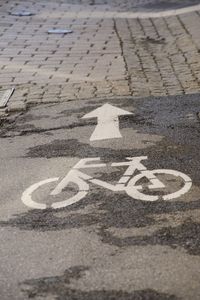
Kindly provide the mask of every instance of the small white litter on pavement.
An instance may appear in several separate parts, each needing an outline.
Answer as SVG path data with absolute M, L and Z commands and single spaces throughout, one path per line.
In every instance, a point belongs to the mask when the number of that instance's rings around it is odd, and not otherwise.
M 50 34 L 66 34 L 73 33 L 73 31 L 69 29 L 49 29 L 48 32 Z
M 21 16 L 19 17 L 24 16 L 31 16 L 35 14 L 33 12 L 25 11 L 17 11 L 15 12 L 11 12 L 10 14 L 14 16 Z

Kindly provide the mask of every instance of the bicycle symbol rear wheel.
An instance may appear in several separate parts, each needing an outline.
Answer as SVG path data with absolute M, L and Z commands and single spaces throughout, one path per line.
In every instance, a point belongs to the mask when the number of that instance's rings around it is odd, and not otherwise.
M 66 207 L 71 205 L 79 201 L 85 197 L 89 191 L 89 185 L 82 179 L 77 176 L 72 180 L 68 179 L 67 175 L 64 179 L 65 186 L 66 186 L 71 182 L 75 183 L 77 185 L 78 191 L 75 195 L 69 198 L 59 202 L 54 202 L 49 208 L 57 209 Z M 39 203 L 33 200 L 33 193 L 37 190 L 42 186 L 59 180 L 59 178 L 50 178 L 39 182 L 32 185 L 27 189 L 25 191 L 22 195 L 21 201 L 22 199 L 22 201 L 25 205 L 34 209 L 46 209 L 48 208 L 46 204 Z M 54 191 L 50 193 L 50 195 L 55 196 L 62 192 L 63 185 L 60 189 L 58 184 L 56 189 L 52 190 Z

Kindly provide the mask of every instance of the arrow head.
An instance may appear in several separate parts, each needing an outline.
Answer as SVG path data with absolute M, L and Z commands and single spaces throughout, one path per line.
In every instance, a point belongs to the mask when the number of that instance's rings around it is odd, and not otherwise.
M 87 114 L 82 117 L 83 119 L 92 118 L 97 118 L 104 119 L 102 120 L 108 119 L 122 115 L 130 115 L 134 113 L 129 112 L 114 106 L 107 103 L 100 107 Z

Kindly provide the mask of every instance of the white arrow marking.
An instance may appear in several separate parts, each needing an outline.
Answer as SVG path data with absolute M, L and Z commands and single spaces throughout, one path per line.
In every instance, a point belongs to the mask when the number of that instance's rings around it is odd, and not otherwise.
M 83 119 L 92 118 L 96 118 L 98 119 L 98 123 L 93 133 L 90 138 L 91 141 L 98 140 L 110 139 L 117 138 L 121 138 L 122 136 L 119 130 L 119 116 L 122 115 L 131 115 L 132 113 L 121 109 L 116 107 L 109 104 L 106 104 L 102 106 L 87 114 L 82 117 Z

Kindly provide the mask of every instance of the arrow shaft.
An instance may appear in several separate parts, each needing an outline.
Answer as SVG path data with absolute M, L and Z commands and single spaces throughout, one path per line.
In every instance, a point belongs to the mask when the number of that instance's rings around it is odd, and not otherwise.
M 110 119 L 105 122 L 105 119 L 102 123 L 102 121 L 98 119 L 98 123 L 90 139 L 92 141 L 96 140 L 100 140 L 116 138 L 120 138 L 122 137 L 120 132 L 119 129 L 119 121 L 118 117 L 114 117 L 116 118 Z
M 91 112 L 81 117 L 85 119 L 90 118 L 97 118 L 98 120 L 97 125 L 90 139 L 91 141 L 109 139 L 117 138 L 121 138 L 122 136 L 119 130 L 119 116 L 126 115 L 132 115 L 132 113 L 111 105 L 107 103 Z

